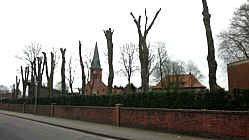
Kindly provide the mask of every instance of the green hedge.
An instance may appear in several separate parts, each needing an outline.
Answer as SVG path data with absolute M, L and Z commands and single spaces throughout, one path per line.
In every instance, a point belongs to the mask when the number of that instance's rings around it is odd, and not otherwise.
M 165 91 L 154 91 L 146 93 L 131 94 L 117 95 L 109 95 L 99 96 L 95 95 L 87 96 L 83 95 L 77 96 L 63 96 L 55 98 L 38 98 L 38 104 L 44 105 L 48 105 L 52 103 L 56 103 L 58 105 L 62 105 L 85 106 L 101 106 L 112 107 L 116 104 L 123 104 L 124 107 L 133 107 L 154 108 L 158 108 L 181 109 L 199 109 L 222 110 L 249 110 L 249 90 L 245 91 L 235 94 L 227 94 L 229 93 L 222 90 L 214 94 L 205 93 L 199 94 L 195 94 L 187 92 L 180 93 Z M 16 101 L 9 101 L 9 103 L 17 103 L 21 104 L 25 102 L 27 104 L 34 104 L 34 98 L 30 99 L 20 99 Z

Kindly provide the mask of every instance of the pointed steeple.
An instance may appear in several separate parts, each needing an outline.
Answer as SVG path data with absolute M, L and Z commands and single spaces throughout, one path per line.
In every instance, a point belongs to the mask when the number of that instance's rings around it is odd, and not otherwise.
M 94 54 L 91 65 L 91 69 L 98 69 L 99 68 L 100 70 L 101 67 L 99 57 L 98 49 L 97 42 L 96 43 L 94 53 Z

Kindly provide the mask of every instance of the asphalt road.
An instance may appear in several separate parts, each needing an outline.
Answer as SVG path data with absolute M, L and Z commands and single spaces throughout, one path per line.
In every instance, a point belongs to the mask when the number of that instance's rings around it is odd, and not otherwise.
M 72 130 L 53 126 L 36 122 L 23 119 L 20 118 L 12 117 L 0 114 L 0 140 L 112 140 L 114 139 L 106 138 L 102 137 L 88 134 Z

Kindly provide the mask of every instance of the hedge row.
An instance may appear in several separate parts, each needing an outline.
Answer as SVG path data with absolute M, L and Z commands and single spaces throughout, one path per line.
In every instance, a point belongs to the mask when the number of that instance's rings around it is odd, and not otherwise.
M 83 95 L 77 96 L 63 96 L 55 98 L 38 98 L 38 104 L 47 105 L 52 103 L 56 103 L 58 105 L 62 105 L 85 106 L 104 106 L 111 107 L 116 105 L 114 104 L 122 104 L 126 107 L 133 107 L 154 108 L 158 108 L 181 109 L 199 109 L 222 110 L 249 110 L 249 92 L 244 90 L 243 94 L 235 94 L 231 95 L 224 91 L 220 91 L 215 94 L 204 93 L 200 94 L 194 94 L 187 92 L 180 93 L 163 91 L 154 91 L 147 93 L 130 94 L 118 95 L 111 95 L 99 96 L 95 95 L 87 96 Z M 30 99 L 19 99 L 16 101 L 7 101 L 10 103 L 17 103 L 21 104 L 23 103 L 30 104 L 34 104 L 34 98 Z

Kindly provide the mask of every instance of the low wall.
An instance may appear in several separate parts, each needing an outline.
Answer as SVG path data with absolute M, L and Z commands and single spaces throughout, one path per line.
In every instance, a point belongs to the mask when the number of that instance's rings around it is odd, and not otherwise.
M 57 105 L 38 105 L 36 109 L 34 105 L 12 104 L 0 104 L 0 109 L 19 112 L 31 113 L 35 113 L 41 115 L 71 119 L 82 120 L 111 124 L 116 124 L 122 126 L 156 130 L 168 132 L 187 133 L 185 134 L 204 136 L 213 137 L 217 137 L 225 139 L 231 138 L 238 139 L 238 138 L 245 139 L 249 139 L 249 111 L 221 111 L 199 110 L 182 110 L 164 109 L 136 108 L 132 108 L 120 107 L 118 104 L 115 108 L 113 107 L 71 106 Z
M 71 106 L 55 105 L 54 108 L 54 117 L 58 117 L 72 119 L 80 120 L 84 120 L 96 122 L 112 124 L 115 120 L 112 118 L 115 118 L 114 114 L 115 112 L 114 108 L 108 107 L 99 107 L 81 106 Z

